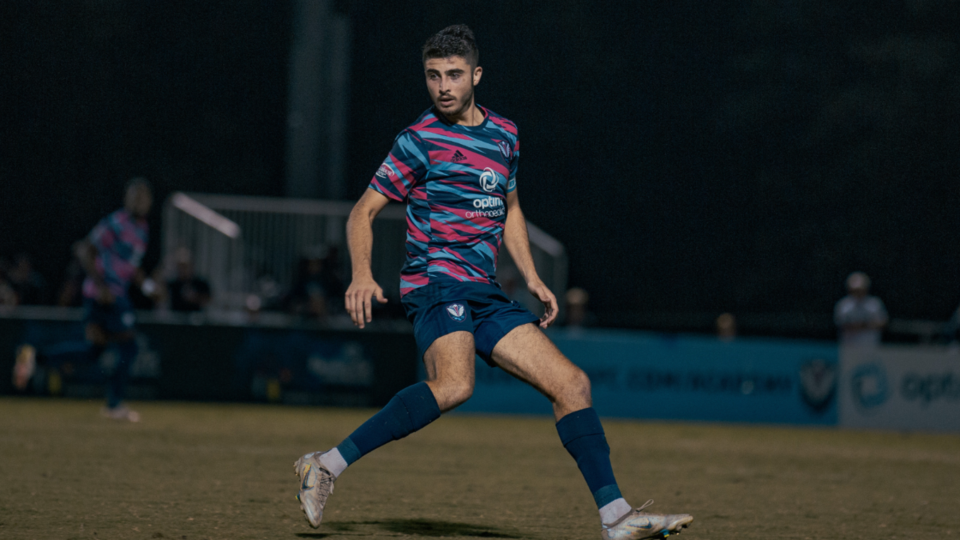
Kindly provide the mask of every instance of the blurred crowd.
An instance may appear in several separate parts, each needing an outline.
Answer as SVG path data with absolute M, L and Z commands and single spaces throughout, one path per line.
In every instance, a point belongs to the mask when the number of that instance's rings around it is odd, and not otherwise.
M 848 275 L 845 281 L 846 294 L 835 303 L 833 313 L 833 321 L 836 328 L 838 341 L 844 347 L 866 347 L 877 346 L 882 342 L 884 332 L 888 327 L 890 320 L 885 304 L 879 297 L 871 294 L 871 278 L 865 273 L 857 270 Z M 953 347 L 960 343 L 960 308 L 957 308 L 948 321 L 941 323 L 927 323 L 934 329 L 916 333 L 924 343 L 931 342 L 950 343 Z M 723 313 L 715 319 L 716 336 L 725 341 L 733 340 L 737 334 L 737 319 L 732 313 Z
M 20 253 L 11 259 L 0 256 L 0 306 L 46 306 L 79 307 L 83 305 L 82 286 L 86 275 L 77 257 L 72 258 L 64 271 L 64 278 L 59 287 L 50 287 L 47 280 L 34 268 L 32 256 L 27 253 Z M 164 307 L 174 311 L 190 312 L 203 310 L 211 302 L 211 287 L 204 278 L 194 275 L 192 259 L 188 250 L 180 250 L 175 254 L 174 271 L 167 279 L 160 267 L 150 276 L 139 270 L 128 292 L 131 300 L 136 308 L 147 310 Z
M 285 312 L 311 318 L 321 319 L 331 316 L 345 314 L 344 297 L 346 289 L 341 269 L 339 248 L 335 246 L 318 245 L 307 249 L 299 261 L 297 267 L 297 273 L 288 292 L 282 296 L 280 308 Z
M 884 303 L 878 297 L 870 295 L 870 278 L 863 272 L 857 271 L 850 274 L 845 281 L 847 293 L 835 304 L 833 317 L 837 330 L 838 341 L 845 346 L 873 346 L 881 343 L 882 333 L 890 320 Z M 737 320 L 734 314 L 726 312 L 719 315 L 715 320 L 716 336 L 723 341 L 732 341 L 737 335 Z
M 297 271 L 286 291 L 279 290 L 264 301 L 257 309 L 284 312 L 306 318 L 320 319 L 344 314 L 343 297 L 346 290 L 338 246 L 320 246 L 307 248 L 297 263 Z M 140 268 L 128 289 L 128 295 L 134 307 L 139 310 L 152 310 L 159 309 L 177 312 L 200 312 L 209 307 L 214 299 L 214 289 L 206 278 L 196 274 L 193 255 L 187 248 L 179 248 L 149 274 Z M 50 287 L 48 282 L 35 268 L 30 254 L 21 253 L 12 258 L 0 257 L 0 307 L 29 306 L 46 306 L 79 307 L 83 305 L 82 289 L 85 273 L 78 259 L 72 258 L 63 273 L 64 277 L 59 287 Z M 393 316 L 392 312 L 385 311 L 384 316 Z
M 304 318 L 321 320 L 331 317 L 346 317 L 343 301 L 346 286 L 339 246 L 319 245 L 306 249 L 298 261 L 296 274 L 287 288 L 258 299 L 256 310 L 282 312 Z M 135 308 L 141 310 L 165 309 L 176 312 L 202 312 L 213 301 L 213 289 L 207 279 L 196 274 L 192 254 L 188 249 L 180 248 L 150 274 L 140 270 L 130 287 L 129 296 Z M 19 253 L 12 257 L 0 256 L 0 307 L 48 305 L 48 306 L 78 307 L 83 304 L 82 291 L 84 272 L 77 258 L 71 260 L 64 272 L 64 280 L 55 288 L 34 268 L 33 259 L 29 253 Z M 889 316 L 882 299 L 870 294 L 871 281 L 868 275 L 858 271 L 850 274 L 845 281 L 847 293 L 835 303 L 833 316 L 839 342 L 846 345 L 874 345 L 881 342 L 883 333 L 889 322 Z M 559 325 L 569 329 L 599 326 L 598 318 L 589 308 L 589 293 L 582 288 L 573 286 L 560 297 L 563 304 Z M 535 304 L 510 268 L 505 268 L 500 279 L 505 291 L 526 305 Z M 715 318 L 716 337 L 725 341 L 733 340 L 739 333 L 735 314 L 727 312 Z M 960 307 L 944 325 L 941 341 L 954 342 L 960 333 Z M 379 318 L 404 318 L 399 302 L 376 306 Z
M 0 306 L 33 305 L 43 305 L 52 303 L 46 280 L 33 268 L 33 261 L 30 255 L 26 253 L 21 253 L 10 259 L 0 256 Z

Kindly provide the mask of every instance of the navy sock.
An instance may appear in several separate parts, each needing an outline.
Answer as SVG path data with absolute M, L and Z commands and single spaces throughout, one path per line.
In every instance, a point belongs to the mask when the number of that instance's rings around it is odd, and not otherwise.
M 107 379 L 107 404 L 108 408 L 113 408 L 119 405 L 125 397 L 125 391 L 129 377 L 130 368 L 138 352 L 138 347 L 136 341 L 132 339 L 117 344 L 117 349 L 118 355 L 117 362 Z
M 433 393 L 424 381 L 401 390 L 389 401 L 387 405 L 358 428 L 337 447 L 348 466 L 364 455 L 389 442 L 400 439 L 424 427 L 439 417 L 441 413 Z
M 569 414 L 560 419 L 556 425 L 562 444 L 575 460 L 594 498 L 599 509 L 622 496 L 615 480 L 609 457 L 610 452 L 598 414 L 590 407 Z

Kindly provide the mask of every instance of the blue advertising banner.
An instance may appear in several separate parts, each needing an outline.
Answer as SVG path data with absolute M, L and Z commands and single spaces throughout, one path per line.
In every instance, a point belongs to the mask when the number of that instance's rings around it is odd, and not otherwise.
M 384 406 L 397 391 L 416 382 L 416 345 L 410 330 L 376 327 L 362 331 L 298 323 L 270 324 L 255 321 L 227 324 L 199 323 L 180 317 L 142 317 L 135 330 L 139 352 L 131 366 L 131 379 L 127 394 L 132 400 L 149 399 L 258 401 L 304 405 L 375 407 Z M 103 397 L 105 377 L 115 362 L 114 352 L 109 349 L 93 363 L 83 353 L 87 348 L 79 310 L 37 309 L 19 317 L 0 317 L 0 375 L 0 394 L 57 395 L 82 398 Z M 40 365 L 25 392 L 15 392 L 10 379 L 17 346 L 31 343 L 37 350 Z
M 839 391 L 840 427 L 913 431 L 937 431 L 960 432 L 960 355 L 954 348 L 930 346 L 896 346 L 887 345 L 876 347 L 844 347 L 841 352 L 841 373 Z
M 594 406 L 600 415 L 608 417 L 833 425 L 837 423 L 837 397 L 838 352 L 835 343 L 741 338 L 729 341 L 705 337 L 604 330 L 560 331 L 550 331 L 549 336 L 569 358 L 589 375 L 592 383 Z M 463 412 L 551 414 L 550 403 L 537 391 L 477 359 L 477 383 L 473 397 L 457 410 Z

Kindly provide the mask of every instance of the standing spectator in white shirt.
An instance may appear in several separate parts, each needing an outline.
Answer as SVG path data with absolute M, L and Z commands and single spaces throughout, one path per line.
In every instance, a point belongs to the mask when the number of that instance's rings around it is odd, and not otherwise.
M 835 307 L 834 319 L 839 331 L 839 338 L 841 345 L 876 345 L 880 343 L 882 331 L 888 321 L 888 316 L 885 306 L 879 298 L 869 295 L 870 281 L 869 277 L 862 272 L 854 272 L 847 277 L 846 284 L 848 294 L 839 301 Z

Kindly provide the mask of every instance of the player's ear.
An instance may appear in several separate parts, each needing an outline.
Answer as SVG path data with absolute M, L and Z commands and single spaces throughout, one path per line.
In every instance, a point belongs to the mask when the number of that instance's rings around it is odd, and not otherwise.
M 480 81 L 482 74 L 482 67 L 478 66 L 473 70 L 473 85 L 476 86 Z

